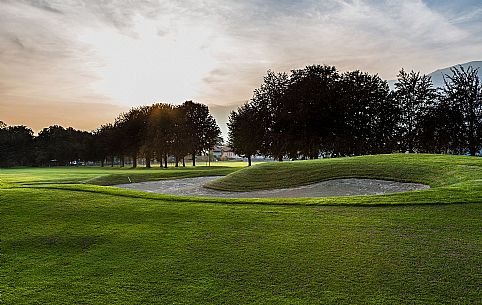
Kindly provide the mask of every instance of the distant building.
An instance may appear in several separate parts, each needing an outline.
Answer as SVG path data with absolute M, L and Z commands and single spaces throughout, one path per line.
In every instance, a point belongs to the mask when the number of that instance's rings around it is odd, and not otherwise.
M 221 159 L 234 159 L 241 158 L 235 154 L 231 147 L 227 146 L 223 146 L 222 150 Z
M 215 146 L 212 150 L 212 155 L 215 160 L 227 160 L 240 159 L 240 157 L 234 153 L 231 147 L 227 146 L 217 145 L 219 146 Z
M 213 150 L 212 149 L 214 159 L 216 160 L 220 160 L 222 156 L 222 154 L 223 146 L 215 146 Z

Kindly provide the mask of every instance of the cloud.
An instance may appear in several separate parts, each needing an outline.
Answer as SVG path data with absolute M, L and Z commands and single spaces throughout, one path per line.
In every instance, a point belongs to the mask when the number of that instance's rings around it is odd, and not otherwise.
M 231 112 L 237 110 L 238 107 L 244 103 L 243 101 L 238 101 L 230 104 L 224 105 L 210 104 L 208 105 L 210 113 L 212 114 L 221 130 L 223 138 L 227 140 L 228 138 L 228 129 L 227 125 L 229 116 Z
M 39 99 L 59 103 L 92 103 L 115 104 L 125 107 L 161 101 L 180 103 L 184 100 L 191 99 L 215 105 L 232 105 L 250 99 L 253 89 L 258 87 L 266 70 L 287 71 L 312 64 L 336 65 L 341 71 L 357 69 L 380 74 L 383 78 L 392 79 L 401 67 L 429 73 L 438 68 L 472 60 L 479 60 L 482 47 L 480 4 L 463 5 L 450 2 L 412 0 L 402 1 L 348 0 L 304 1 L 274 0 L 219 1 L 213 0 L 160 1 L 28 0 L 0 0 L 0 99 L 20 103 L 32 102 Z
M 59 3 L 51 2 L 43 0 L 34 0 L 32 1 L 25 1 L 25 3 L 27 3 L 34 7 L 44 10 L 48 12 L 57 14 L 61 14 L 64 12 L 54 6 L 59 6 Z
M 83 130 L 94 130 L 102 124 L 108 123 L 112 123 L 119 113 L 128 110 L 128 108 L 112 104 L 81 102 L 68 102 L 37 99 L 35 100 L 22 97 L 13 99 L 5 98 L 0 101 L 0 121 L 4 121 L 7 125 L 26 125 L 37 132 L 46 127 L 57 124 L 66 127 L 71 127 Z
M 236 75 L 235 87 L 241 86 L 240 81 L 246 88 L 269 68 L 284 71 L 316 63 L 335 65 L 342 70 L 353 69 L 360 69 L 373 73 L 379 73 L 382 77 L 391 78 L 402 67 L 430 72 L 440 66 L 442 62 L 453 63 L 469 60 L 481 55 L 475 49 L 482 47 L 480 40 L 474 39 L 470 30 L 454 25 L 444 16 L 430 8 L 423 1 L 405 1 L 401 2 L 389 1 L 353 1 L 342 1 L 304 2 L 297 7 L 282 5 L 273 11 L 273 7 L 253 1 L 238 10 L 238 18 L 230 16 L 229 20 L 225 20 L 226 44 L 229 48 L 217 53 L 221 68 L 217 68 L 217 75 L 222 70 L 229 75 Z M 228 99 L 229 90 L 225 90 L 226 82 L 219 78 L 218 88 L 212 74 L 206 80 L 210 94 L 218 95 L 218 99 Z

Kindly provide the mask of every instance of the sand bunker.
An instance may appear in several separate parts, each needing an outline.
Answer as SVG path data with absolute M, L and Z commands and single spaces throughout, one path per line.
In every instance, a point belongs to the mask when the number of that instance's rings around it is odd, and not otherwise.
M 121 188 L 157 193 L 184 196 L 222 197 L 223 198 L 291 198 L 314 197 L 344 196 L 367 195 L 372 195 L 403 192 L 426 189 L 430 187 L 426 185 L 413 183 L 403 183 L 391 181 L 368 179 L 339 179 L 322 182 L 300 187 L 269 190 L 263 190 L 247 192 L 231 192 L 214 190 L 202 187 L 205 183 L 221 177 L 217 176 L 209 176 L 207 177 L 187 178 L 170 180 L 166 180 L 116 185 Z

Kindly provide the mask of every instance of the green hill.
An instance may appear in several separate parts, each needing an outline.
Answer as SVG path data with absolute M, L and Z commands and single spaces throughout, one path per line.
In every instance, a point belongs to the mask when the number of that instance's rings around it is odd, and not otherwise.
M 276 163 L 264 163 L 234 172 L 222 178 L 210 182 L 207 187 L 218 190 L 235 191 L 244 191 L 266 189 L 294 187 L 328 180 L 346 178 L 360 178 L 381 179 L 406 182 L 414 182 L 427 184 L 433 187 L 438 187 L 467 182 L 478 179 L 482 179 L 482 159 L 473 157 L 437 155 L 399 154 L 330 159 L 325 159 Z
M 207 187 L 218 190 L 233 191 L 242 191 L 266 189 L 294 187 L 328 180 L 346 178 L 367 178 L 420 183 L 429 185 L 432 189 L 405 193 L 374 196 L 339 197 L 308 199 L 296 199 L 297 203 L 334 204 L 419 204 L 459 203 L 482 202 L 482 158 L 475 157 L 419 154 L 393 154 L 331 159 L 274 163 L 264 163 L 237 171 L 209 183 Z M 284 199 L 285 204 L 291 201 Z

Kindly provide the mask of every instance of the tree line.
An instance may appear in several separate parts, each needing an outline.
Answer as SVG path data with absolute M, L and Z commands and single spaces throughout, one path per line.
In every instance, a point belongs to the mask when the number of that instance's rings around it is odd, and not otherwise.
M 168 167 L 168 158 L 173 158 L 176 168 L 181 161 L 185 166 L 184 157 L 191 154 L 194 166 L 196 161 L 195 156 L 208 150 L 221 141 L 219 128 L 206 105 L 186 100 L 182 105 L 176 106 L 165 103 L 157 103 L 150 106 L 142 106 L 133 108 L 117 117 L 113 123 L 103 125 L 93 132 L 82 131 L 55 125 L 43 129 L 35 137 L 32 130 L 25 126 L 8 126 L 0 121 L 0 167 L 27 166 L 68 165 L 78 161 L 88 161 L 97 162 L 104 166 L 106 161 L 113 165 L 116 158 L 123 167 L 127 157 L 132 162 L 132 166 L 136 168 L 138 158 L 145 158 L 146 167 L 151 167 L 151 160 L 158 160 L 161 166 Z
M 445 88 L 434 88 L 430 77 L 417 72 L 400 70 L 393 90 L 389 89 L 388 83 L 376 75 L 355 71 L 341 73 L 333 66 L 314 65 L 286 73 L 268 72 L 259 88 L 254 91 L 253 97 L 229 116 L 229 144 L 236 153 L 247 158 L 250 166 L 252 156 L 259 155 L 270 156 L 278 160 L 285 158 L 296 159 L 313 159 L 322 156 L 351 156 L 382 153 L 403 152 L 466 154 L 475 155 L 482 145 L 482 85 L 477 75 L 477 69 L 457 67 L 451 69 L 451 75 L 444 75 Z

